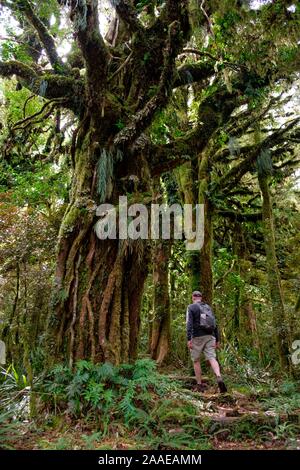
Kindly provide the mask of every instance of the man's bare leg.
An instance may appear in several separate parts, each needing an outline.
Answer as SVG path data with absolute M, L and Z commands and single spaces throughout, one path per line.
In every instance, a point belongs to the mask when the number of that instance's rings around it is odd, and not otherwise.
M 219 389 L 221 393 L 223 393 L 227 392 L 227 388 L 223 381 L 220 371 L 220 367 L 218 361 L 214 358 L 210 358 L 209 361 L 212 369 L 216 376 Z
M 221 377 L 220 369 L 219 364 L 217 360 L 213 358 L 209 359 L 209 360 L 211 367 L 217 378 L 220 377 Z
M 194 364 L 194 370 L 197 382 L 197 384 L 201 384 L 202 374 L 200 360 L 196 360 L 198 361 L 194 361 L 193 366 Z

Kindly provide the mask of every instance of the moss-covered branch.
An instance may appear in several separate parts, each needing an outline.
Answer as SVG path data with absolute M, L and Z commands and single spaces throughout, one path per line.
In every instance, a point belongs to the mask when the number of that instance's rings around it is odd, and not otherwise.
M 211 77 L 216 73 L 214 67 L 214 63 L 211 61 L 202 61 L 192 64 L 185 64 L 181 66 L 177 69 L 177 74 L 174 81 L 173 86 L 175 88 L 182 86 L 187 85 L 209 79 Z
M 30 1 L 26 0 L 16 0 L 13 5 L 18 11 L 26 16 L 26 18 L 36 31 L 38 35 L 39 39 L 45 50 L 50 62 L 52 66 L 56 72 L 61 72 L 65 71 L 66 67 L 59 56 L 57 52 L 55 42 L 53 37 L 42 20 L 38 16 L 35 12 L 33 6 Z
M 107 76 L 107 66 L 110 55 L 103 39 L 100 33 L 99 28 L 98 0 L 89 1 L 85 0 L 72 0 L 71 5 L 71 17 L 81 50 L 86 64 L 88 89 L 90 96 L 90 100 L 93 101 L 93 106 L 97 107 L 97 102 L 105 85 Z
M 128 0 L 121 0 L 117 3 L 116 8 L 116 10 L 120 18 L 125 22 L 129 29 L 131 33 L 137 33 L 141 36 L 144 32 L 144 28 L 142 24 L 139 20 L 137 14 L 137 12 L 130 1 Z
M 182 31 L 186 40 L 189 34 L 190 26 L 189 22 L 188 5 L 188 0 L 166 0 L 165 5 L 160 15 L 157 20 L 156 24 L 153 26 L 154 30 L 157 26 L 157 23 L 161 23 L 165 26 L 170 24 L 174 21 L 180 21 Z
M 6 62 L 0 61 L 0 76 L 4 78 L 9 78 L 15 75 L 25 80 L 30 81 L 34 80 L 38 78 L 38 75 L 35 70 L 26 64 L 23 63 L 18 61 L 8 61 Z
M 235 210 L 231 210 L 227 209 L 228 210 L 216 210 L 216 213 L 222 217 L 227 218 L 233 221 L 237 221 L 242 222 L 246 221 L 251 222 L 258 222 L 256 221 L 262 220 L 262 214 L 259 212 L 248 212 L 250 213 L 245 212 L 243 213 Z
M 296 118 L 286 125 L 285 125 L 267 137 L 260 143 L 251 147 L 247 147 L 240 152 L 241 156 L 246 154 L 246 157 L 239 163 L 232 168 L 214 185 L 213 190 L 221 190 L 225 188 L 228 190 L 234 187 L 237 183 L 248 171 L 252 169 L 255 162 L 260 151 L 264 148 L 266 149 L 274 148 L 272 153 L 278 153 L 278 147 L 273 148 L 281 144 L 281 148 L 280 152 L 281 154 L 284 150 L 289 137 L 290 130 L 293 134 L 294 129 L 300 121 L 300 118 Z
M 117 145 L 128 143 L 133 143 L 136 138 L 149 126 L 156 112 L 168 103 L 172 90 L 171 85 L 173 81 L 175 66 L 175 59 L 178 53 L 178 51 L 182 46 L 181 27 L 179 21 L 174 21 L 169 27 L 169 32 L 164 53 L 164 63 L 158 86 L 157 92 L 146 104 L 143 109 L 133 116 L 125 128 L 120 131 L 115 137 L 114 142 Z
M 0 61 L 0 76 L 4 78 L 9 78 L 15 75 L 20 79 L 22 84 L 36 95 L 41 96 L 47 99 L 66 98 L 67 102 L 65 106 L 71 109 L 76 113 L 80 112 L 80 106 L 84 98 L 84 86 L 83 81 L 72 77 L 63 76 L 59 76 L 52 73 L 42 73 L 24 63 L 17 61 L 10 61 L 4 62 Z
M 198 118 L 199 123 L 195 129 L 188 133 L 183 137 L 175 140 L 165 145 L 153 146 L 151 150 L 152 158 L 151 164 L 153 175 L 158 175 L 165 171 L 169 170 L 178 166 L 186 161 L 188 155 L 192 158 L 203 151 L 209 142 L 213 134 L 220 125 L 227 120 L 231 113 L 235 108 L 238 101 L 238 92 L 231 94 L 221 85 L 214 95 L 210 96 L 203 101 L 199 107 Z

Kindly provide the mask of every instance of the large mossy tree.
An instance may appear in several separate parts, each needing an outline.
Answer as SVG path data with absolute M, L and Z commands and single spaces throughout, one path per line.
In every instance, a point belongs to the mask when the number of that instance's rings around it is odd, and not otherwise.
M 53 313 L 49 320 L 49 340 L 56 358 L 67 356 L 71 363 L 76 359 L 88 357 L 94 360 L 109 360 L 116 363 L 136 357 L 140 305 L 144 281 L 147 275 L 147 244 L 115 240 L 99 241 L 95 233 L 95 207 L 103 201 L 117 205 L 119 196 L 129 192 L 133 175 L 140 194 L 150 190 L 151 161 L 144 132 L 151 123 L 157 111 L 168 103 L 177 74 L 175 60 L 190 36 L 187 1 L 167 1 L 158 17 L 152 16 L 148 28 L 140 21 L 137 8 L 129 1 L 114 2 L 120 25 L 113 39 L 114 48 L 100 35 L 98 1 L 93 0 L 59 1 L 59 9 L 70 15 L 74 38 L 73 48 L 78 54 L 80 67 L 85 70 L 84 77 L 69 63 L 63 63 L 56 50 L 55 40 L 48 27 L 50 18 L 39 16 L 39 2 L 20 1 L 0 2 L 37 38 L 48 59 L 45 69 L 35 62 L 12 60 L 0 63 L 1 77 L 17 76 L 21 85 L 51 101 L 72 110 L 78 116 L 78 126 L 73 136 L 72 155 L 74 171 L 69 205 L 63 218 L 59 234 L 53 305 Z M 204 75 L 208 74 L 208 68 L 204 67 Z

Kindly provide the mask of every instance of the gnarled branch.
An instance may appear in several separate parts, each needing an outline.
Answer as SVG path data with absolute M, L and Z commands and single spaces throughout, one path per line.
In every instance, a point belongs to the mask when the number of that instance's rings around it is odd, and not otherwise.
M 38 16 L 34 11 L 33 6 L 29 0 L 15 0 L 12 6 L 16 8 L 20 13 L 24 14 L 29 22 L 33 27 L 36 31 L 39 37 L 41 43 L 45 49 L 50 62 L 53 68 L 57 72 L 61 72 L 65 71 L 66 67 L 59 56 L 56 49 L 55 42 L 53 37 L 42 20 Z
M 167 26 L 176 20 L 180 22 L 182 31 L 186 40 L 189 33 L 190 26 L 189 22 L 188 7 L 188 0 L 166 0 L 165 5 L 160 15 L 157 20 L 157 22 L 160 22 Z M 153 29 L 156 28 L 156 23 L 153 27 Z
M 97 97 L 105 84 L 107 76 L 107 66 L 110 55 L 103 39 L 100 33 L 99 26 L 98 4 L 98 0 L 71 0 L 71 16 L 75 29 L 79 44 L 83 54 L 86 63 L 87 75 L 87 80 L 90 97 L 96 106 L 97 101 Z
M 141 36 L 144 32 L 144 28 L 142 24 L 139 20 L 137 14 L 137 12 L 129 0 L 119 0 L 119 1 L 116 5 L 116 10 L 119 16 L 127 25 L 131 33 L 137 33 Z
M 149 125 L 158 109 L 167 104 L 168 101 L 171 94 L 175 65 L 175 58 L 176 58 L 180 41 L 179 38 L 181 31 L 180 23 L 178 21 L 174 21 L 169 27 L 169 31 L 168 38 L 164 52 L 164 64 L 159 83 L 157 93 L 149 100 L 141 111 L 136 114 L 125 128 L 116 135 L 114 142 L 117 146 L 126 142 L 131 144 Z
M 72 77 L 63 76 L 59 76 L 52 73 L 44 74 L 27 65 L 17 61 L 10 61 L 4 62 L 0 61 L 0 76 L 4 78 L 9 78 L 15 75 L 20 79 L 23 85 L 36 95 L 41 96 L 47 99 L 64 98 L 68 99 L 68 103 L 66 107 L 73 110 L 77 115 L 80 111 L 80 104 L 84 96 L 84 86 L 82 80 L 76 80 Z
M 197 62 L 193 64 L 187 64 L 180 66 L 177 70 L 177 75 L 173 84 L 173 87 L 176 88 L 180 86 L 187 85 L 205 80 L 215 75 L 214 63 L 211 61 L 200 61 L 202 62 Z
M 225 187 L 227 191 L 228 190 L 234 187 L 239 180 L 252 168 L 258 156 L 260 151 L 264 148 L 270 148 L 274 147 L 279 144 L 284 144 L 288 139 L 289 135 L 289 131 L 293 130 L 300 120 L 300 118 L 294 119 L 286 125 L 283 126 L 275 132 L 265 138 L 261 143 L 252 146 L 252 149 L 249 149 L 246 156 L 243 161 L 236 165 L 223 176 L 217 183 L 213 185 L 211 189 L 215 191 L 223 190 Z M 274 149 L 273 153 L 277 152 L 279 149 Z M 285 150 L 283 147 L 283 151 Z

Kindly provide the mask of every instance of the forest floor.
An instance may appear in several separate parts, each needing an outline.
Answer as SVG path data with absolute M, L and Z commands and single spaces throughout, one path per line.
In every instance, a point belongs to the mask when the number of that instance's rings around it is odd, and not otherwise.
M 88 423 L 85 419 L 74 421 L 64 414 L 48 415 L 31 422 L 25 422 L 20 425 L 17 439 L 13 444 L 13 449 L 28 450 L 65 450 L 70 449 L 127 450 L 154 450 L 187 449 L 198 450 L 213 449 L 236 450 L 255 449 L 259 450 L 300 449 L 300 394 L 273 386 L 271 381 L 267 386 L 262 386 L 258 383 L 247 386 L 229 382 L 229 392 L 221 395 L 211 378 L 206 379 L 207 389 L 204 393 L 194 392 L 195 378 L 163 371 L 177 384 L 171 395 L 164 400 L 168 409 L 161 419 L 162 432 L 150 436 L 141 434 L 138 429 L 129 431 L 120 423 L 112 423 L 106 436 L 94 424 Z M 186 404 L 181 414 L 169 412 L 171 407 L 181 402 Z M 193 407 L 193 412 L 188 407 L 188 403 Z

